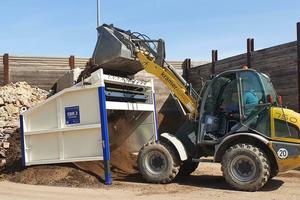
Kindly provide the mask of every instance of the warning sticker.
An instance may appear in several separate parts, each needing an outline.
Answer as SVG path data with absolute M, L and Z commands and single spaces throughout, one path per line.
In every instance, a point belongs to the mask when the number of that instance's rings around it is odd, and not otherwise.
M 72 124 L 76 124 L 80 123 L 80 113 L 79 106 L 73 106 L 71 107 L 65 107 L 65 123 L 68 125 Z

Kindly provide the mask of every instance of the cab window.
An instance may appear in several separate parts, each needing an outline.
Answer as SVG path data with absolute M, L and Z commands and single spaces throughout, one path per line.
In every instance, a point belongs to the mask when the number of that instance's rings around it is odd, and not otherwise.
M 254 113 L 252 117 L 245 120 L 244 123 L 245 125 L 251 129 L 255 130 L 261 134 L 267 136 L 267 137 L 271 137 L 271 132 L 270 115 L 270 111 L 269 107 L 260 107 L 262 108 L 258 108 L 258 111 Z
M 238 113 L 238 104 L 237 85 L 236 78 L 235 74 L 229 74 L 229 75 L 216 78 L 209 88 L 209 91 L 207 97 L 204 108 L 206 114 L 215 115 L 219 114 L 220 110 L 222 106 L 234 104 L 235 109 Z
M 252 71 L 243 71 L 239 73 L 240 80 L 241 96 L 242 110 L 242 114 L 244 117 L 244 119 L 246 119 L 253 113 L 257 111 L 257 105 L 265 102 L 264 93 L 264 92 L 260 79 L 258 75 Z
M 238 111 L 238 103 L 239 105 L 238 96 L 237 85 L 237 81 L 238 80 L 234 79 L 224 88 L 224 90 L 220 98 L 220 104 L 222 108 L 223 108 L 228 105 L 234 105 L 236 110 Z
M 268 94 L 269 95 L 272 97 L 273 97 L 274 100 L 277 104 L 277 95 L 272 83 L 271 83 L 270 79 L 267 75 L 263 74 L 261 76 L 263 84 L 265 88 L 265 103 L 267 98 Z

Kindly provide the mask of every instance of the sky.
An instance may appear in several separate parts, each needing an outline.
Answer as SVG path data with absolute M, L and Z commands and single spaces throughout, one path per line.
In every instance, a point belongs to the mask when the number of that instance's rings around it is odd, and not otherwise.
M 251 0 L 246 1 L 238 0 L 147 0 L 100 0 L 100 23 L 112 24 L 123 29 L 143 33 L 154 39 L 160 38 L 165 39 L 167 59 L 172 60 L 182 60 L 186 58 L 190 58 L 195 61 L 211 60 L 211 49 L 218 49 L 219 59 L 246 52 L 246 38 L 254 38 L 256 50 L 296 40 L 296 23 L 300 21 L 300 0 Z M 40 56 L 65 56 L 74 55 L 78 57 L 91 57 L 97 39 L 96 24 L 96 0 L 0 0 L 0 54 L 7 53 L 11 55 Z

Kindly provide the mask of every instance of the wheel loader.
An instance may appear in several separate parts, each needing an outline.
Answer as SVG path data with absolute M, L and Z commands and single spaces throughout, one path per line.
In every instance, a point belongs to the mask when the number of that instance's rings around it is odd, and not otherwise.
M 141 148 L 138 155 L 138 168 L 141 175 L 146 181 L 154 183 L 168 183 L 174 180 L 176 176 L 189 176 L 197 167 L 201 157 L 213 157 L 214 162 L 221 163 L 221 167 L 224 178 L 232 187 L 238 190 L 255 191 L 259 189 L 280 172 L 290 170 L 300 166 L 300 114 L 283 107 L 281 97 L 277 95 L 269 76 L 265 74 L 252 69 L 228 70 L 217 75 L 206 81 L 199 94 L 165 60 L 165 45 L 163 39 L 153 40 L 143 34 L 124 30 L 105 24 L 97 28 L 99 36 L 93 55 L 95 66 L 103 68 L 107 72 L 122 74 L 126 76 L 133 75 L 142 69 L 154 75 L 168 88 L 185 117 L 186 121 L 176 133 L 161 133 L 158 140 L 150 141 Z

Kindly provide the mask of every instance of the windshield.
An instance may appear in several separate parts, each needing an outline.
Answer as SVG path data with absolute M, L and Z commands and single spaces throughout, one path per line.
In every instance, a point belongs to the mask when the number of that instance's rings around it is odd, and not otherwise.
M 266 96 L 271 95 L 269 96 L 273 97 L 275 103 L 277 104 L 278 102 L 278 97 L 276 92 L 270 79 L 267 75 L 263 74 L 261 74 L 261 78 L 264 86 L 265 88 L 265 94 Z
M 260 93 L 257 86 L 256 88 L 257 83 L 254 83 L 254 80 L 251 80 L 251 83 L 249 82 L 249 86 L 255 94 L 254 96 L 259 96 L 259 102 L 249 106 L 244 102 L 250 100 L 243 100 L 245 105 L 244 108 L 245 111 L 244 114 L 245 117 L 243 123 L 245 126 L 262 134 L 268 137 L 275 138 L 289 138 L 300 139 L 300 132 L 298 122 L 297 120 L 299 116 L 298 114 L 290 110 L 278 106 L 278 97 L 269 77 L 267 75 L 258 73 L 262 83 L 261 86 Z M 250 75 L 245 73 L 242 77 L 245 81 L 243 82 L 242 87 L 247 89 L 247 78 L 250 79 L 245 75 Z M 268 102 L 268 96 L 272 96 L 275 104 Z M 247 115 L 247 109 L 251 109 L 250 115 Z M 247 95 L 250 96 L 250 94 Z M 254 99 L 254 97 L 251 98 Z

